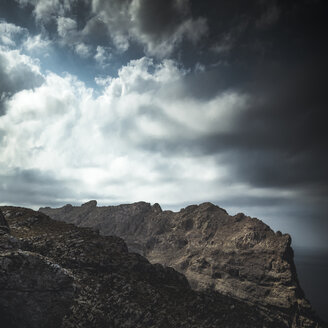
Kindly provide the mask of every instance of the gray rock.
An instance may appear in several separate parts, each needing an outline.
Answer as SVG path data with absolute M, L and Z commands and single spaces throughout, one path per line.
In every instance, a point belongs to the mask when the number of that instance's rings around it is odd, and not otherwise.
M 63 328 L 144 327 L 196 328 L 229 327 L 301 327 L 305 321 L 299 316 L 295 322 L 294 312 L 275 310 L 248 304 L 214 291 L 192 291 L 186 277 L 172 268 L 161 264 L 152 264 L 140 254 L 129 252 L 122 238 L 111 236 L 101 236 L 90 228 L 79 228 L 73 225 L 52 220 L 45 215 L 28 209 L 5 207 L 11 232 L 19 242 L 10 244 L 11 235 L 5 233 L 0 240 L 0 305 L 1 325 L 7 328 L 54 327 Z M 132 211 L 134 215 L 154 210 L 148 204 L 142 203 L 133 207 Z M 316 317 L 305 316 L 309 324 L 315 323 Z M 172 237 L 172 243 L 183 249 L 185 241 L 176 243 Z M 208 268 L 209 262 L 204 260 L 199 265 Z M 135 226 L 131 225 L 125 231 L 135 230 Z M 164 224 L 161 231 L 168 231 Z M 125 213 L 130 207 L 123 206 Z M 156 213 L 162 213 L 156 208 Z
M 74 298 L 74 293 L 73 278 L 62 268 L 58 265 L 51 262 L 46 258 L 38 254 L 24 251 L 13 251 L 0 253 L 0 302 L 3 321 L 6 327 L 31 327 L 35 328 L 42 327 L 56 328 L 60 326 L 64 316 L 69 310 Z
M 293 251 L 291 247 L 291 238 L 288 234 L 276 233 L 260 220 L 246 216 L 242 212 L 232 217 L 223 209 L 210 203 L 189 206 L 178 212 L 162 211 L 158 203 L 152 206 L 148 203 L 138 201 L 138 203 L 104 207 L 88 207 L 87 211 L 84 205 L 80 207 L 72 207 L 69 213 L 62 208 L 56 209 L 42 208 L 39 210 L 56 219 L 76 224 L 80 226 L 98 228 L 103 235 L 117 235 L 125 240 L 130 250 L 138 252 L 146 257 L 152 263 L 161 263 L 166 266 L 172 267 L 186 276 L 193 289 L 201 291 L 211 290 L 265 309 L 275 308 L 283 312 L 288 312 L 292 321 L 297 323 L 295 327 L 306 327 L 309 321 L 313 326 L 311 307 L 304 294 L 299 284 L 293 259 Z

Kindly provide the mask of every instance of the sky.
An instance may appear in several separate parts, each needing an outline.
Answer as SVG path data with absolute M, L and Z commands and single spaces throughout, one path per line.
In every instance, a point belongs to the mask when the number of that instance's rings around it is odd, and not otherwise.
M 80 204 L 90 199 L 97 199 L 99 205 L 106 205 L 144 201 L 161 204 L 164 209 L 178 210 L 187 205 L 209 201 L 226 209 L 231 215 L 241 212 L 261 219 L 275 229 L 292 234 L 294 247 L 328 248 L 328 196 L 327 61 L 327 2 L 318 0 L 280 1 L 276 0 L 225 0 L 0 0 L 0 203 L 37 208 L 41 206 L 62 206 L 68 203 Z

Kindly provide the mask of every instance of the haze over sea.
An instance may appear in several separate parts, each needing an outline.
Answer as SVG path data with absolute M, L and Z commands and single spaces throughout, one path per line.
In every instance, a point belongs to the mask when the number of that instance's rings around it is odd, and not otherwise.
M 313 308 L 324 321 L 328 322 L 327 302 L 328 282 L 328 254 L 327 250 L 319 249 L 314 249 L 294 248 L 294 257 L 299 280 L 303 290 L 306 296 L 310 301 Z

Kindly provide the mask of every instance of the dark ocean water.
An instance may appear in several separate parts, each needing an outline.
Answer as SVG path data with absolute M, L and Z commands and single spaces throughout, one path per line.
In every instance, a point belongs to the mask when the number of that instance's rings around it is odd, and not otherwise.
M 328 251 L 294 248 L 294 259 L 300 283 L 302 288 L 305 293 L 306 298 L 310 301 L 313 308 L 316 312 L 324 321 L 328 322 Z

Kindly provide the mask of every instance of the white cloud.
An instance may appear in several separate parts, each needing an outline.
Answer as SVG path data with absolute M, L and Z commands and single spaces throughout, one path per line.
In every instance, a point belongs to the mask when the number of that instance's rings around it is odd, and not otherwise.
M 68 0 L 16 0 L 21 6 L 32 5 L 35 7 L 33 12 L 37 20 L 47 22 L 59 16 L 63 16 L 71 10 L 71 6 L 76 0 Z
M 43 77 L 40 71 L 38 61 L 34 60 L 27 56 L 22 54 L 19 50 L 9 50 L 0 46 L 0 115 L 4 114 L 5 110 L 5 103 L 9 100 L 12 95 L 21 90 L 28 89 L 39 86 L 43 81 Z
M 106 77 L 99 77 L 99 76 L 95 78 L 95 81 L 97 85 L 104 87 L 110 84 L 112 80 L 112 78 L 110 76 Z
M 0 42 L 3 46 L 12 47 L 16 46 L 16 42 L 27 35 L 29 33 L 26 29 L 10 23 L 5 22 L 0 20 Z
M 108 202 L 118 199 L 122 201 L 131 201 L 141 199 L 171 203 L 213 199 L 218 196 L 217 185 L 227 175 L 227 167 L 218 163 L 218 158 L 211 156 L 195 157 L 184 153 L 167 155 L 159 151 L 148 152 L 145 144 L 170 141 L 175 142 L 182 138 L 190 140 L 216 132 L 225 131 L 245 104 L 245 97 L 234 93 L 218 94 L 214 99 L 199 101 L 186 97 L 183 87 L 183 80 L 188 72 L 180 69 L 173 60 L 165 60 L 160 64 L 154 64 L 148 57 L 131 62 L 119 71 L 118 77 L 106 79 L 104 92 L 99 96 L 73 76 L 68 75 L 61 77 L 52 73 L 48 73 L 43 84 L 38 88 L 17 92 L 7 104 L 7 113 L 0 118 L 0 130 L 3 137 L 0 144 L 0 169 L 14 170 L 14 168 L 51 173 L 59 181 L 80 181 L 76 186 L 76 198 L 88 198 L 91 194 Z
M 92 0 L 92 10 L 95 15 L 96 13 L 96 19 L 101 22 L 103 22 L 106 26 L 114 44 L 117 49 L 122 52 L 127 50 L 129 46 L 129 33 L 128 31 L 130 23 L 129 10 L 131 0 L 119 0 L 121 1 L 114 0 L 110 1 L 96 0 Z M 90 31 L 88 24 L 83 32 L 87 34 L 90 32 L 93 33 L 98 31 Z M 91 20 L 94 21 L 94 18 Z
M 48 39 L 45 39 L 41 34 L 35 35 L 30 35 L 29 31 L 25 28 L 9 23 L 0 20 L 0 46 L 4 49 L 19 49 L 22 51 L 27 51 L 28 53 L 35 52 L 43 52 L 47 51 L 52 42 Z
M 111 58 L 111 49 L 108 47 L 97 46 L 96 50 L 96 54 L 95 54 L 94 58 L 100 65 L 105 66 L 106 66 Z
M 57 29 L 59 36 L 66 39 L 70 39 L 74 38 L 77 32 L 77 25 L 76 21 L 68 17 L 58 17 L 57 20 Z
M 46 39 L 43 39 L 41 35 L 42 34 L 40 34 L 33 36 L 29 36 L 24 42 L 22 46 L 22 47 L 30 53 L 33 52 L 47 52 L 51 43 L 51 41 Z
M 185 39 L 197 43 L 207 32 L 207 22 L 205 18 L 192 18 L 189 0 L 159 0 L 155 1 L 145 0 L 91 0 L 89 18 L 85 23 L 84 29 L 79 29 L 77 23 L 73 18 L 77 15 L 72 6 L 76 0 L 17 0 L 22 6 L 30 4 L 34 7 L 34 14 L 37 21 L 49 27 L 52 22 L 57 22 L 57 32 L 65 46 L 77 43 L 95 47 L 99 46 L 104 47 L 105 43 L 112 44 L 118 53 L 125 52 L 129 47 L 131 42 L 136 42 L 142 45 L 146 54 L 160 58 L 164 58 L 172 54 L 173 50 Z
M 91 56 L 92 50 L 92 48 L 84 43 L 77 43 L 75 47 L 75 51 L 79 56 L 83 58 L 87 58 Z
M 57 30 L 58 34 L 61 38 L 61 44 L 66 45 L 72 49 L 78 55 L 83 58 L 87 58 L 92 56 L 93 50 L 92 46 L 83 42 L 83 38 L 80 32 L 77 28 L 77 22 L 71 18 L 67 17 L 57 17 Z
M 21 71 L 23 76 L 28 71 L 37 76 L 41 75 L 39 66 L 38 61 L 33 59 L 30 57 L 23 54 L 18 50 L 8 50 L 1 48 L 0 49 L 1 62 L 3 65 L 3 72 L 8 75 L 8 77 L 17 75 Z

